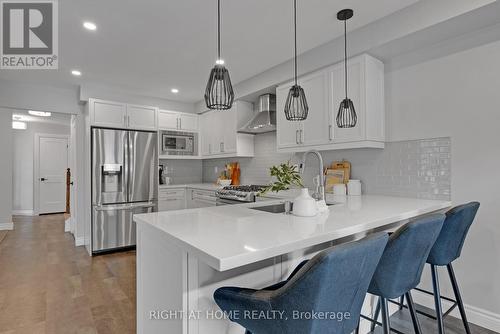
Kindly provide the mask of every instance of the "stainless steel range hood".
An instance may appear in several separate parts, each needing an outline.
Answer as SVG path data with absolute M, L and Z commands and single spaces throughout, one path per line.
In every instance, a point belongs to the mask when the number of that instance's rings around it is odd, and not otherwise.
M 243 133 L 256 134 L 269 132 L 276 131 L 276 96 L 273 94 L 264 94 L 259 97 L 258 108 L 253 117 L 247 124 L 237 131 Z

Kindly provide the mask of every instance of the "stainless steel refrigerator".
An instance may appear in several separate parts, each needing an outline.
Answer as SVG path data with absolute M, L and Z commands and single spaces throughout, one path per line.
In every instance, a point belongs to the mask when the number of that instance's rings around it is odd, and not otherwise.
M 152 132 L 134 131 L 92 128 L 92 252 L 96 253 L 122 249 L 136 245 L 136 228 L 132 218 L 133 214 L 153 212 L 157 210 L 158 165 L 157 154 L 157 134 Z

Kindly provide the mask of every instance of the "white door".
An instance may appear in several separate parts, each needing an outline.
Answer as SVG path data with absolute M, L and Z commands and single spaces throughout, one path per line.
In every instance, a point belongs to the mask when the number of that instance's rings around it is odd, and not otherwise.
M 301 122 L 291 121 L 286 120 L 284 111 L 286 99 L 291 85 L 284 86 L 278 87 L 277 92 L 277 144 L 278 148 L 285 148 L 296 147 L 300 146 L 299 141 L 299 129 L 301 129 Z
M 66 212 L 66 170 L 68 166 L 68 138 L 44 136 L 42 134 L 39 138 L 39 153 L 38 157 L 39 161 L 38 165 L 39 167 L 38 177 L 39 188 L 39 214 L 55 213 Z
M 158 115 L 159 127 L 161 129 L 171 129 L 178 130 L 179 128 L 179 117 L 178 113 L 163 111 L 160 110 Z
M 198 116 L 194 115 L 180 114 L 179 119 L 179 126 L 181 130 L 192 131 L 198 131 Z
M 131 105 L 127 105 L 127 127 L 131 129 L 148 130 L 156 130 L 157 113 L 157 109 L 153 107 L 148 107 Z

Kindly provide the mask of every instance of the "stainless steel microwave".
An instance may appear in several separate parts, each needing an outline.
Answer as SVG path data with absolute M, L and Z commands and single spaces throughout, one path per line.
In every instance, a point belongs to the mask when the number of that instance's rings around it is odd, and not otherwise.
M 161 135 L 161 147 L 162 155 L 197 155 L 197 134 L 193 133 L 182 132 L 174 131 L 163 131 Z

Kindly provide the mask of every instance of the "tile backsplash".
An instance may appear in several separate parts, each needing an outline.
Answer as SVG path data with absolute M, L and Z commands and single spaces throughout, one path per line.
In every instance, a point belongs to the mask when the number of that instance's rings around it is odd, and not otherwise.
M 325 164 L 344 159 L 352 163 L 352 179 L 361 179 L 364 193 L 397 196 L 449 200 L 451 196 L 451 141 L 449 137 L 437 138 L 386 143 L 385 149 L 366 149 L 323 151 L 322 154 Z M 203 161 L 203 182 L 213 182 L 228 162 L 239 160 L 242 172 L 241 179 L 242 184 L 266 184 L 270 182 L 269 167 L 289 160 L 293 163 L 297 163 L 302 160 L 302 154 L 285 154 L 276 152 L 276 137 L 274 132 L 255 136 L 255 158 L 212 159 Z M 307 167 L 303 182 L 308 186 L 312 186 L 312 178 L 317 172 L 317 163 L 312 156 L 307 163 Z
M 171 184 L 177 184 L 200 183 L 202 180 L 202 160 L 160 160 L 160 165 L 164 165 L 166 168 L 166 175 L 171 178 Z

